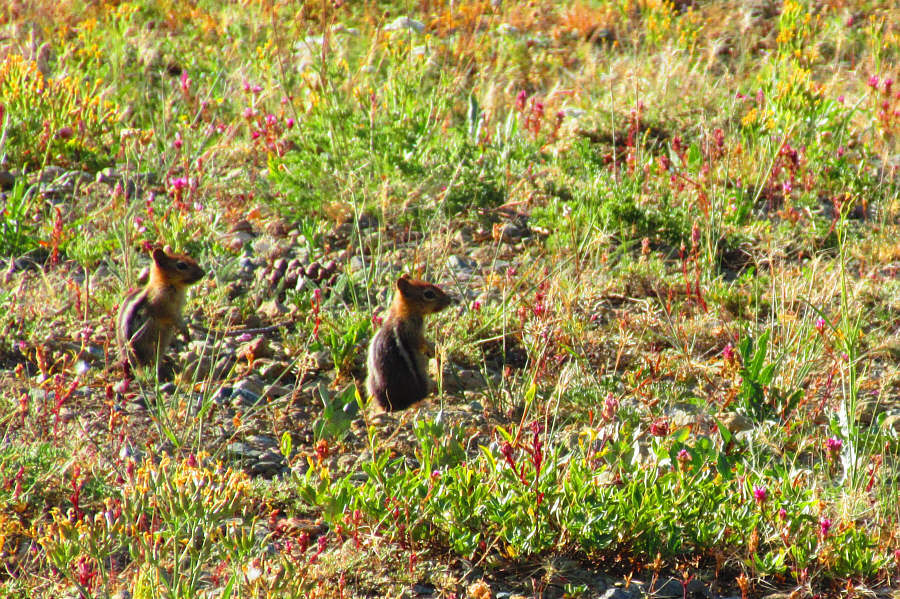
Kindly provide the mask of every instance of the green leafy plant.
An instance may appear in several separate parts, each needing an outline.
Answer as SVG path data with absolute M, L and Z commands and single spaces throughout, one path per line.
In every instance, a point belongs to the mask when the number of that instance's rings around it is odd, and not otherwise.
M 767 362 L 767 358 L 771 331 L 767 329 L 755 342 L 749 334 L 742 337 L 738 346 L 742 362 L 740 404 L 748 415 L 759 421 L 775 417 L 786 419 L 797 405 L 802 396 L 802 390 L 798 389 L 788 392 L 782 391 L 773 385 L 781 361 L 783 356 L 772 362 Z

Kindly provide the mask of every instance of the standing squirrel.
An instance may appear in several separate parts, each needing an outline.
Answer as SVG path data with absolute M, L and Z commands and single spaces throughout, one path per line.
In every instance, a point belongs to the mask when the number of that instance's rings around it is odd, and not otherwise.
M 152 252 L 153 263 L 150 268 L 149 281 L 143 289 L 134 290 L 128 294 L 120 307 L 116 331 L 121 360 L 125 367 L 160 363 L 177 330 L 185 330 L 182 318 L 182 309 L 185 302 L 187 287 L 199 281 L 206 274 L 191 257 L 156 248 Z
M 392 411 L 405 409 L 425 398 L 429 391 L 430 380 L 427 375 L 427 356 L 434 356 L 434 346 L 424 338 L 424 315 L 441 311 L 453 303 L 452 299 L 438 287 L 429 283 L 411 278 L 405 274 L 398 279 L 394 296 L 389 312 L 381 327 L 373 337 L 369 345 L 367 365 L 368 369 L 367 390 L 384 410 Z

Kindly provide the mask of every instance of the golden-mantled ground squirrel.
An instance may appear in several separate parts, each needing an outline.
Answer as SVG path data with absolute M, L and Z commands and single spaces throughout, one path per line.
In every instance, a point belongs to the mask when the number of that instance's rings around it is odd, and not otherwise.
M 124 367 L 152 364 L 161 364 L 163 356 L 177 330 L 185 330 L 181 312 L 185 301 L 187 287 L 199 281 L 206 273 L 188 256 L 168 252 L 158 248 L 152 251 L 153 264 L 151 265 L 148 282 L 144 288 L 133 291 L 127 295 L 120 308 L 116 328 L 120 356 Z
M 402 410 L 424 399 L 429 392 L 430 381 L 427 375 L 427 356 L 434 355 L 434 346 L 424 338 L 424 315 L 441 311 L 454 301 L 438 287 L 426 282 L 412 279 L 404 274 L 398 280 L 391 307 L 381 327 L 370 341 L 367 364 L 368 368 L 367 391 L 385 411 Z

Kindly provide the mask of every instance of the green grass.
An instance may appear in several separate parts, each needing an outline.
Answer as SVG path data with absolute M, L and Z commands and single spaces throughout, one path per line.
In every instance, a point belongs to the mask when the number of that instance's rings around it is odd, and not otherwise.
M 15 180 L 0 192 L 0 595 L 109 597 L 124 589 L 136 597 L 334 597 L 401 596 L 416 585 L 432 586 L 436 596 L 477 596 L 480 579 L 499 592 L 552 597 L 599 596 L 604 585 L 628 580 L 647 593 L 668 577 L 697 580 L 725 595 L 755 597 L 777 589 L 805 596 L 895 588 L 900 572 L 898 311 L 900 103 L 900 12 L 883 1 L 672 4 L 658 1 L 339 3 L 136 0 L 129 2 L 63 1 L 0 9 L 0 19 L 14 34 L 0 40 L 0 168 Z M 425 278 L 457 296 L 461 304 L 428 320 L 439 358 L 432 370 L 439 393 L 400 416 L 377 415 L 365 396 L 365 351 L 401 271 Z M 149 243 L 168 245 L 193 256 L 211 275 L 191 289 L 185 315 L 200 328 L 169 350 L 177 375 L 167 384 L 145 370 L 126 386 L 115 359 L 116 306 L 137 282 Z

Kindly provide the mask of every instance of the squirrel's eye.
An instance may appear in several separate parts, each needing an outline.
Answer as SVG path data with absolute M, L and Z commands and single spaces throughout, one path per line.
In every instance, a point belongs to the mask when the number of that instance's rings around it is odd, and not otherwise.
M 435 299 L 436 295 L 434 291 L 430 289 L 426 289 L 423 294 L 426 299 L 431 300 Z
M 186 262 L 182 261 L 178 261 L 176 264 L 176 268 L 181 271 L 187 270 L 188 266 Z

